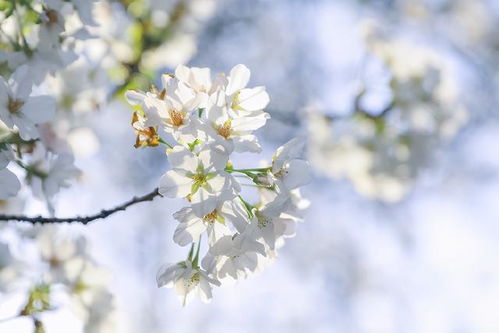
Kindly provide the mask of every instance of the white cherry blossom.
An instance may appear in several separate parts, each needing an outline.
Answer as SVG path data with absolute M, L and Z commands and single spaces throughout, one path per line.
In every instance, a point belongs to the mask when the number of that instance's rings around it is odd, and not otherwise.
M 12 129 L 14 128 L 18 130 L 21 137 L 26 140 L 34 139 L 39 136 L 36 125 L 50 120 L 54 114 L 55 100 L 49 96 L 31 96 L 32 87 L 33 83 L 31 79 L 27 66 L 22 66 L 14 73 L 7 82 L 0 76 L 0 120 L 4 122 L 6 126 Z
M 251 117 L 238 116 L 226 108 L 220 101 L 224 97 L 222 91 L 213 94 L 206 111 L 207 120 L 210 126 L 206 128 L 208 135 L 220 142 L 225 146 L 229 152 L 235 151 L 238 152 L 260 152 L 261 148 L 256 136 L 251 133 L 265 125 L 266 121 L 270 118 L 268 114 L 263 112 Z
M 169 171 L 161 178 L 160 183 L 159 191 L 162 195 L 173 198 L 188 198 L 197 214 L 202 215 L 208 214 L 214 210 L 220 200 L 226 200 L 233 196 L 232 190 L 239 191 L 239 187 L 230 174 L 217 168 L 218 156 L 213 156 L 208 148 L 196 154 L 182 146 L 176 146 L 169 154 L 169 160 L 173 169 Z
M 311 172 L 309 163 L 302 159 L 304 146 L 306 141 L 298 138 L 294 138 L 284 145 L 278 148 L 273 157 L 271 172 L 274 177 L 279 181 L 289 190 L 291 190 L 307 184 L 311 179 Z
M 174 241 L 181 246 L 185 246 L 193 242 L 196 242 L 203 233 L 207 232 L 209 245 L 211 246 L 217 242 L 222 237 L 232 234 L 231 230 L 231 226 L 239 230 L 249 223 L 244 210 L 238 199 L 230 200 L 218 203 L 217 207 L 211 212 L 203 216 L 197 216 L 191 207 L 185 207 L 174 214 L 174 218 L 180 222 L 174 234 Z
M 266 256 L 265 246 L 254 238 L 251 229 L 246 230 L 248 231 L 233 236 L 229 235 L 225 236 L 220 239 L 210 248 L 210 252 L 205 258 L 203 262 L 205 266 L 215 265 L 219 279 L 223 279 L 229 276 L 236 280 L 239 278 L 246 278 L 250 272 L 255 272 L 258 266 L 258 256 Z
M 213 81 L 211 75 L 211 71 L 209 68 L 187 67 L 179 64 L 175 71 L 175 77 L 179 80 L 187 85 L 195 91 L 198 95 L 200 108 L 205 108 L 211 95 L 219 88 L 227 84 L 227 80 L 223 74 L 218 74 Z
M 194 295 L 198 294 L 201 300 L 207 304 L 212 298 L 212 285 L 220 286 L 220 282 L 216 279 L 209 277 L 209 274 L 204 270 L 198 267 L 193 267 L 193 263 L 188 260 L 176 264 L 163 266 L 159 271 L 157 277 L 157 281 L 158 287 L 166 287 L 168 288 L 175 287 L 176 292 L 185 307 L 192 299 Z
M 46 201 L 50 212 L 53 214 L 54 210 L 53 205 L 53 197 L 63 188 L 70 186 L 71 181 L 75 179 L 80 174 L 80 170 L 74 166 L 74 157 L 70 151 L 55 154 L 48 151 L 39 144 L 35 149 L 32 159 L 29 163 L 29 168 L 34 171 L 28 177 L 34 195 L 39 198 Z
M 233 67 L 228 78 L 228 84 L 225 90 L 227 103 L 230 108 L 236 112 L 246 115 L 252 115 L 264 109 L 269 104 L 269 97 L 264 87 L 261 86 L 253 88 L 245 88 L 250 78 L 250 71 L 245 65 L 240 64 Z

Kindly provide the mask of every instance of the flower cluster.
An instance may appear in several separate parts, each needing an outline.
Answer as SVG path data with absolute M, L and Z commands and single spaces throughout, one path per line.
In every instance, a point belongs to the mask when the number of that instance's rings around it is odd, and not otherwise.
M 52 199 L 59 189 L 68 185 L 68 181 L 79 173 L 74 164 L 73 153 L 56 124 L 56 114 L 58 98 L 57 93 L 51 90 L 50 81 L 78 58 L 76 46 L 89 36 L 87 27 L 96 25 L 91 14 L 94 1 L 41 1 L 28 0 L 3 2 L 0 11 L 1 20 L 0 49 L 1 76 L 0 81 L 0 181 L 0 199 L 7 199 L 16 196 L 21 187 L 21 180 L 31 187 L 34 196 L 47 202 L 49 211 L 53 213 Z
M 184 305 L 197 293 L 204 302 L 212 298 L 212 286 L 219 286 L 223 280 L 243 278 L 258 270 L 270 259 L 276 257 L 276 249 L 283 244 L 283 238 L 294 236 L 296 223 L 301 220 L 301 212 L 307 205 L 306 200 L 302 199 L 298 188 L 310 182 L 309 164 L 301 158 L 304 147 L 304 140 L 294 139 L 278 149 L 268 165 L 247 169 L 238 169 L 231 163 L 231 154 L 236 153 L 258 153 L 262 150 L 254 131 L 265 125 L 270 116 L 264 110 L 270 99 L 264 87 L 246 88 L 250 78 L 250 70 L 243 65 L 236 65 L 227 76 L 220 74 L 213 78 L 208 68 L 190 68 L 178 65 L 174 74 L 163 74 L 161 90 L 153 87 L 150 92 L 128 91 L 125 96 L 135 109 L 132 125 L 137 135 L 135 146 L 155 146 L 162 144 L 168 146 L 167 155 L 171 168 L 160 180 L 159 193 L 165 197 L 185 199 L 188 205 L 175 213 L 174 217 L 178 222 L 173 238 L 177 245 L 190 247 L 186 260 L 162 267 L 158 273 L 157 280 L 159 286 L 175 287 Z M 204 258 L 199 258 L 202 240 L 207 246 Z M 251 195 L 257 198 L 256 203 L 249 203 Z M 246 189 L 257 189 L 250 193 Z
M 26 301 L 19 310 L 19 316 L 30 317 L 39 325 L 44 325 L 40 320 L 41 314 L 48 310 L 55 311 L 62 309 L 68 309 L 85 323 L 85 332 L 91 332 L 114 331 L 115 321 L 114 309 L 115 303 L 113 295 L 108 291 L 109 277 L 106 270 L 99 266 L 90 255 L 88 245 L 84 237 L 80 236 L 69 238 L 61 234 L 55 226 L 36 227 L 36 233 L 29 229 L 19 229 L 17 234 L 10 234 L 4 231 L 0 240 L 0 295 L 5 292 L 14 292 L 20 295 L 26 295 Z
M 210 16 L 214 8 L 214 1 L 206 1 L 211 5 L 200 11 L 193 10 L 199 1 L 168 3 L 161 1 L 149 1 L 142 3 L 138 11 L 138 2 L 125 1 L 121 2 L 89 0 L 33 0 L 11 1 L 0 0 L 0 200 L 11 199 L 17 196 L 23 185 L 29 186 L 34 197 L 46 201 L 49 212 L 53 213 L 53 196 L 79 174 L 74 164 L 73 155 L 91 155 L 98 147 L 98 139 L 88 126 L 88 113 L 105 106 L 110 98 L 121 95 L 124 88 L 144 86 L 150 78 L 137 69 L 152 74 L 160 67 L 186 61 L 193 55 L 193 41 L 203 19 Z M 53 177 L 57 169 L 65 171 Z M 144 43 L 145 39 L 152 42 Z
M 366 82 L 357 96 L 352 116 L 332 120 L 318 113 L 310 113 L 309 118 L 310 149 L 309 154 L 311 163 L 325 174 L 336 179 L 345 178 L 351 181 L 358 192 L 370 198 L 391 202 L 400 200 L 408 193 L 422 169 L 430 163 L 436 149 L 452 139 L 468 120 L 468 112 L 459 98 L 460 88 L 459 79 L 451 61 L 431 48 L 382 35 L 379 31 L 372 29 L 366 36 L 373 66 L 380 66 L 389 78 L 384 82 L 377 81 L 372 83 Z M 386 105 L 381 111 L 369 110 L 368 101 L 374 97 L 379 99 L 380 91 L 384 91 L 388 96 Z

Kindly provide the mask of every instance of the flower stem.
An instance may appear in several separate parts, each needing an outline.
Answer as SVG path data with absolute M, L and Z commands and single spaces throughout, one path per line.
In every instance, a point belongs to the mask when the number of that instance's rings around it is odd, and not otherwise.
M 252 210 L 254 207 L 244 200 L 241 195 L 238 195 L 239 198 L 245 207 L 247 211 L 249 218 L 251 219 L 253 216 Z
M 264 168 L 256 168 L 244 169 L 240 169 L 226 168 L 225 171 L 230 172 L 239 172 L 243 173 L 250 172 L 266 172 L 272 169 L 270 168 L 272 167 L 268 167 Z
M 165 145 L 171 149 L 173 149 L 173 146 L 168 143 L 161 138 L 159 138 L 159 142 L 163 144 L 164 145 Z
M 48 177 L 48 176 L 46 173 L 39 170 L 32 166 L 29 166 L 20 161 L 16 161 L 16 162 L 21 168 L 25 169 L 28 173 L 29 174 L 34 175 L 42 179 L 44 179 Z
M 226 169 L 227 172 L 232 173 L 240 173 L 252 179 L 255 177 L 255 174 L 251 173 L 253 172 L 247 171 L 242 171 L 230 169 L 228 170 Z
M 193 267 L 198 267 L 199 255 L 201 243 L 201 239 L 202 237 L 201 234 L 198 240 L 198 244 L 196 254 L 193 261 Z M 194 247 L 194 244 L 191 245 Z
M 192 258 L 194 250 L 194 243 L 192 243 L 191 246 L 188 256 L 188 260 L 192 262 Z

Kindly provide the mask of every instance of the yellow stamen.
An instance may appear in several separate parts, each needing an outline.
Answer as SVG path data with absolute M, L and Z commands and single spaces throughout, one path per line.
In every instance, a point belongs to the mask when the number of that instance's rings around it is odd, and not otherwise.
M 227 140 L 232 133 L 231 125 L 231 121 L 230 119 L 226 121 L 225 121 L 223 125 L 219 126 L 217 130 L 218 134 L 225 138 Z
M 206 182 L 207 178 L 205 174 L 197 174 L 195 175 L 194 175 L 192 179 L 193 179 L 194 183 L 198 183 L 200 185 L 204 184 Z
M 203 221 L 208 223 L 212 224 L 214 223 L 216 219 L 218 214 L 216 209 L 210 213 L 206 215 L 203 217 Z
M 164 100 L 166 93 L 166 89 L 162 89 L 160 93 L 159 92 L 158 97 L 162 100 Z
M 8 107 L 9 112 L 13 114 L 19 112 L 20 108 L 24 105 L 24 101 L 15 99 L 11 99 L 9 96 L 8 102 L 7 109 Z
M 184 116 L 182 112 L 174 110 L 170 110 L 169 113 L 171 120 L 172 125 L 178 127 L 184 124 Z
M 135 111 L 132 118 L 132 125 L 137 135 L 135 144 L 134 146 L 135 148 L 147 146 L 151 147 L 155 147 L 159 145 L 159 136 L 155 127 L 145 127 L 141 126 L 138 114 Z

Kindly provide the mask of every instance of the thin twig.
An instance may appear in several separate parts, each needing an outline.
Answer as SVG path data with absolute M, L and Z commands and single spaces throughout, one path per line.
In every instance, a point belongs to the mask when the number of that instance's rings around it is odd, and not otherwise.
M 0 319 L 0 324 L 8 321 L 23 317 L 22 315 L 17 315 L 13 316 L 5 318 Z
M 80 216 L 63 218 L 49 217 L 44 217 L 40 216 L 30 217 L 22 215 L 6 215 L 0 214 L 0 221 L 22 221 L 29 222 L 34 224 L 38 223 L 42 224 L 59 223 L 81 223 L 85 225 L 92 221 L 99 219 L 103 219 L 119 211 L 125 211 L 128 207 L 141 202 L 152 201 L 156 197 L 161 195 L 158 191 L 158 187 L 151 192 L 143 196 L 135 197 L 124 203 L 116 207 L 111 209 L 103 210 L 99 213 L 93 215 L 85 216 Z

